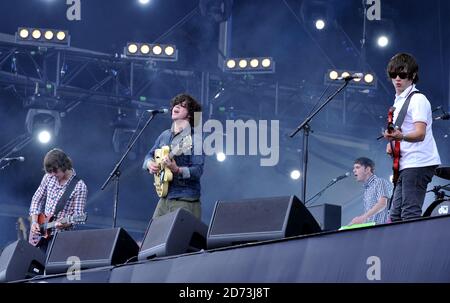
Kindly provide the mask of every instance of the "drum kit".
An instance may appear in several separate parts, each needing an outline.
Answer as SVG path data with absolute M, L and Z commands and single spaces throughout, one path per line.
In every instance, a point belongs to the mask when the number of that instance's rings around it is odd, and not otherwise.
M 450 184 L 440 186 L 435 186 L 432 190 L 426 191 L 435 193 L 435 200 L 426 210 L 423 215 L 424 217 L 445 215 L 449 214 L 450 202 L 450 198 L 449 200 L 450 195 L 447 195 L 446 191 L 450 191 Z M 441 178 L 446 180 L 450 180 L 450 167 L 437 167 L 436 170 L 435 175 Z

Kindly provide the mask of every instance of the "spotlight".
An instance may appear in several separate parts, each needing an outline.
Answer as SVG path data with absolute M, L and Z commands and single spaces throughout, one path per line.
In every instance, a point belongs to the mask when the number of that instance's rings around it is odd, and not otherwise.
M 23 27 L 19 27 L 16 33 L 15 37 L 17 43 L 31 44 L 35 45 L 37 44 L 49 46 L 69 46 L 70 42 L 70 37 L 67 31 L 51 29 L 29 28 Z
M 154 46 L 153 46 L 152 50 L 155 55 L 160 55 L 162 53 L 162 49 L 161 46 L 157 45 L 156 45 Z
M 143 5 L 145 5 L 149 3 L 151 1 L 149 0 L 139 0 L 139 3 Z
M 253 58 L 232 58 L 226 59 L 223 68 L 223 72 L 244 73 L 275 73 L 275 65 L 271 57 L 255 57 Z
M 216 154 L 216 157 L 217 161 L 221 162 L 225 161 L 226 157 L 226 155 L 222 152 L 220 152 Z
M 250 62 L 250 66 L 254 68 L 258 67 L 259 63 L 259 60 L 257 59 L 252 59 Z
M 338 72 L 333 70 L 334 71 L 330 71 L 329 76 L 329 77 L 331 80 L 335 80 L 337 79 L 339 75 Z
M 47 30 L 47 32 L 46 30 L 44 36 L 46 40 L 50 40 L 53 39 L 54 35 L 55 34 L 51 31 Z
M 226 62 L 226 66 L 230 69 L 231 69 L 235 68 L 236 64 L 236 61 L 232 59 L 230 59 Z
M 143 43 L 129 42 L 124 49 L 124 53 L 125 57 L 131 58 L 142 59 L 149 60 L 147 59 L 170 61 L 176 61 L 178 58 L 178 51 L 174 45 L 167 45 L 155 44 Z
M 244 68 L 247 67 L 247 60 L 243 59 L 242 58 L 239 62 L 239 66 L 240 68 Z
M 143 44 L 140 49 L 141 53 L 145 55 L 149 53 L 150 52 L 150 48 L 147 44 Z
M 28 132 L 38 138 L 39 142 L 44 143 L 48 143 L 53 136 L 57 136 L 61 127 L 61 121 L 59 112 L 52 110 L 32 108 L 28 110 L 25 123 Z
M 362 73 L 361 71 L 343 70 L 337 70 L 331 69 L 333 70 L 328 70 L 324 77 L 325 84 L 337 84 L 341 83 L 343 78 L 347 77 L 353 74 L 359 73 L 365 75 L 361 78 L 355 78 L 349 81 L 349 86 L 361 88 L 377 88 L 377 81 L 372 73 Z
M 315 25 L 316 29 L 321 30 L 323 30 L 325 27 L 325 21 L 321 19 L 318 19 L 315 23 Z
M 37 137 L 38 141 L 43 144 L 47 144 L 52 138 L 52 136 L 50 132 L 46 130 L 43 130 L 38 132 Z
M 373 75 L 369 73 L 370 74 L 366 74 L 364 77 L 364 81 L 369 84 L 373 82 L 374 81 L 374 77 Z
M 290 174 L 291 179 L 296 180 L 298 180 L 300 178 L 301 174 L 299 170 L 295 169 L 296 170 L 292 170 Z
M 384 36 L 380 36 L 377 40 L 377 42 L 378 46 L 382 48 L 386 47 L 389 43 L 389 41 L 388 37 Z

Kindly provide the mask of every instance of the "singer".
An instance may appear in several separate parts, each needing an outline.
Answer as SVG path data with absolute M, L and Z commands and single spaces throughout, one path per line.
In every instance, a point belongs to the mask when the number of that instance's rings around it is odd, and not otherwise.
M 389 133 L 385 131 L 384 136 L 389 141 L 400 141 L 400 148 L 399 177 L 393 194 L 390 216 L 392 222 L 420 217 L 427 187 L 435 172 L 435 168 L 441 164 L 440 158 L 432 131 L 432 112 L 430 103 L 423 93 L 417 91 L 416 84 L 419 79 L 419 68 L 414 57 L 408 54 L 401 53 L 394 56 L 387 65 L 387 73 L 391 80 L 396 92 L 394 103 L 395 110 L 394 115 L 394 123 L 401 128 Z M 392 153 L 390 142 L 385 150 L 388 154 Z M 398 115 L 405 117 L 403 121 L 397 122 Z
M 378 177 L 374 174 L 375 166 L 374 162 L 370 159 L 362 156 L 354 161 L 353 169 L 353 173 L 357 181 L 363 183 L 364 192 L 363 196 L 364 212 L 365 213 L 352 219 L 349 225 L 366 223 L 371 222 L 378 224 L 386 223 L 388 218 L 387 202 L 392 192 L 392 185 L 388 180 Z
M 181 94 L 174 97 L 171 101 L 171 115 L 173 123 L 171 129 L 167 129 L 159 136 L 151 149 L 146 156 L 143 165 L 143 170 L 148 170 L 150 174 L 159 174 L 161 170 L 170 169 L 173 175 L 173 179 L 168 186 L 167 196 L 161 197 L 154 212 L 153 217 L 154 218 L 164 215 L 177 209 L 182 208 L 190 212 L 199 219 L 201 219 L 201 207 L 200 198 L 201 192 L 200 181 L 203 171 L 204 159 L 204 155 L 194 155 L 194 146 L 190 147 L 189 150 L 179 155 L 166 156 L 163 160 L 163 165 L 156 164 L 155 155 L 155 151 L 164 146 L 169 146 L 171 151 L 177 146 L 182 145 L 187 137 L 192 137 L 193 144 L 202 144 L 201 138 L 194 137 L 194 127 L 198 121 L 194 121 L 194 112 L 201 112 L 201 106 L 192 96 L 185 94 Z

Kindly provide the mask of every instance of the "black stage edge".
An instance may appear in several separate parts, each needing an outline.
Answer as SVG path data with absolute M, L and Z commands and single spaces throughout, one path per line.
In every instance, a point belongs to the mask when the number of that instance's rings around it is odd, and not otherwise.
M 344 282 L 349 283 L 379 283 L 402 282 L 411 283 L 450 282 L 450 216 L 441 216 L 414 220 L 359 229 L 323 233 L 274 241 L 268 241 L 151 260 L 118 266 L 86 270 L 81 272 L 81 280 L 69 281 L 65 275 L 48 276 L 35 279 L 27 282 L 70 283 L 75 282 L 126 283 L 130 282 L 173 283 L 328 283 Z

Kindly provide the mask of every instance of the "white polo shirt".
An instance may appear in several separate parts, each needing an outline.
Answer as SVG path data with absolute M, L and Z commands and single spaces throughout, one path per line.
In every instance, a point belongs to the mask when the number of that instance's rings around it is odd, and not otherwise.
M 400 171 L 406 168 L 423 167 L 441 164 L 440 158 L 432 131 L 432 114 L 430 102 L 428 100 L 423 94 L 417 93 L 412 96 L 402 127 L 403 136 L 415 131 L 414 122 L 422 122 L 426 123 L 426 134 L 424 140 L 421 142 L 409 142 L 401 141 L 400 150 Z M 414 84 L 409 87 L 401 94 L 396 97 L 394 103 L 395 110 L 394 113 L 394 124 L 402 107 L 408 95 L 413 91 L 417 91 L 417 90 Z

